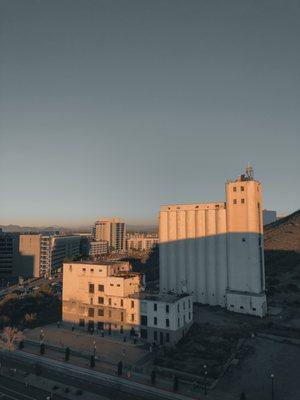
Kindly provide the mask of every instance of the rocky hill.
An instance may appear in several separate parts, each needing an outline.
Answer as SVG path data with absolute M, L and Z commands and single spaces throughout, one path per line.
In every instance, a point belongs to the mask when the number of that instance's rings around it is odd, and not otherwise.
M 270 300 L 291 305 L 300 305 L 300 209 L 292 214 L 284 218 L 265 227 L 264 237 L 265 251 L 266 277 L 266 284 Z

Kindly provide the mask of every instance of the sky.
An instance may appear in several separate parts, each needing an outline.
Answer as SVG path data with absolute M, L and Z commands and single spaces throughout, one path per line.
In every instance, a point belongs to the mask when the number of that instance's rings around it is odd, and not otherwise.
M 130 223 L 155 224 L 160 204 L 219 201 L 225 198 L 225 181 L 241 174 L 248 162 L 254 167 L 255 177 L 264 184 L 264 207 L 286 214 L 299 208 L 300 142 L 299 124 L 300 120 L 300 0 L 290 0 L 208 0 L 0 0 L 0 224 L 71 225 L 91 223 L 101 216 L 122 216 Z

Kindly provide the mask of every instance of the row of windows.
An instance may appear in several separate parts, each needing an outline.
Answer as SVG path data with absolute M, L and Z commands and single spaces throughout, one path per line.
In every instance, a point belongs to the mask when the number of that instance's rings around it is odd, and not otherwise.
M 242 193 L 244 190 L 244 186 L 241 186 L 240 189 Z M 237 191 L 237 187 L 233 187 L 233 191 L 236 192 Z
M 90 317 L 94 317 L 95 315 L 95 309 L 93 308 L 89 308 L 88 311 L 88 316 Z M 104 316 L 105 314 L 105 310 L 101 308 L 97 311 L 98 316 Z M 123 323 L 124 319 L 124 314 L 122 311 L 120 314 L 120 319 Z M 110 310 L 109 309 L 107 315 L 110 319 L 112 316 L 112 311 Z M 134 322 L 135 320 L 135 314 L 131 314 L 131 321 Z
M 245 199 L 243 197 L 241 200 L 242 205 L 243 204 L 245 203 Z M 233 199 L 233 204 L 237 204 L 237 199 Z
M 169 307 L 168 303 L 165 307 L 166 314 L 167 313 L 169 313 Z M 153 306 L 153 310 L 156 311 L 157 311 L 157 303 L 154 303 Z M 181 303 L 183 304 L 183 309 L 184 311 L 186 307 L 186 303 L 185 302 Z M 188 303 L 188 307 L 191 308 L 191 302 L 189 298 Z M 179 302 L 177 306 L 178 312 L 180 311 L 180 304 Z
M 98 296 L 98 304 L 104 304 L 104 297 L 102 297 Z M 108 305 L 111 306 L 112 306 L 112 298 L 108 298 Z M 120 299 L 120 307 L 124 307 L 124 303 L 123 299 Z M 131 308 L 134 308 L 135 306 L 135 304 L 133 300 L 131 302 Z M 93 302 L 93 298 L 90 298 L 90 303 L 92 306 Z

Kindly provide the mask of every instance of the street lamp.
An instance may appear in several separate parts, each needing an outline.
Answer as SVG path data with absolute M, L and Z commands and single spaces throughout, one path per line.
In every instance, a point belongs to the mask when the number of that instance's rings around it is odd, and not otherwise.
M 205 365 L 203 366 L 204 370 L 204 393 L 206 397 L 207 394 L 207 374 L 208 374 L 207 370 L 207 366 Z
M 274 376 L 273 372 L 270 376 L 271 380 L 271 399 L 273 400 L 275 399 L 274 394 Z

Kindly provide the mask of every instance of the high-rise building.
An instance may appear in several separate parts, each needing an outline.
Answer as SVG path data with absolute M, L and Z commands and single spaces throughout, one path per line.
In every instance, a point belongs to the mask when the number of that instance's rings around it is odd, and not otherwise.
M 19 247 L 21 268 L 23 272 L 23 276 L 28 277 L 33 276 L 37 277 L 44 276 L 50 276 L 52 272 L 63 266 L 63 262 L 66 258 L 73 259 L 78 257 L 80 253 L 79 249 L 80 245 L 80 236 L 59 236 L 55 235 L 29 234 L 25 234 L 20 236 L 20 242 Z
M 19 235 L 15 233 L 2 232 L 2 229 L 0 232 L 0 280 L 5 279 L 9 280 L 14 277 L 17 277 L 19 273 L 18 268 L 18 257 Z
M 93 229 L 95 241 L 102 240 L 107 240 L 109 249 L 113 251 L 121 251 L 125 250 L 126 244 L 126 229 L 125 222 L 121 218 L 113 217 L 113 218 L 96 221 L 94 229 Z
M 126 249 L 129 251 L 133 250 L 140 251 L 149 251 L 155 247 L 158 243 L 159 242 L 158 235 L 156 234 L 149 234 L 136 233 L 132 234 L 127 234 L 126 239 Z
M 253 178 L 252 168 L 248 167 L 245 174 L 241 175 L 237 180 L 226 182 L 226 202 L 169 205 L 161 206 L 160 211 L 159 233 L 160 241 L 159 263 L 160 267 L 160 292 L 172 291 L 178 293 L 186 292 L 193 293 L 195 302 L 213 305 L 219 305 L 233 311 L 261 316 L 265 315 L 267 307 L 265 291 L 265 278 L 263 248 L 262 191 L 262 184 Z
M 97 241 L 91 241 L 89 244 L 89 256 L 94 257 L 100 256 L 108 253 L 108 242 L 104 240 L 99 240 Z

